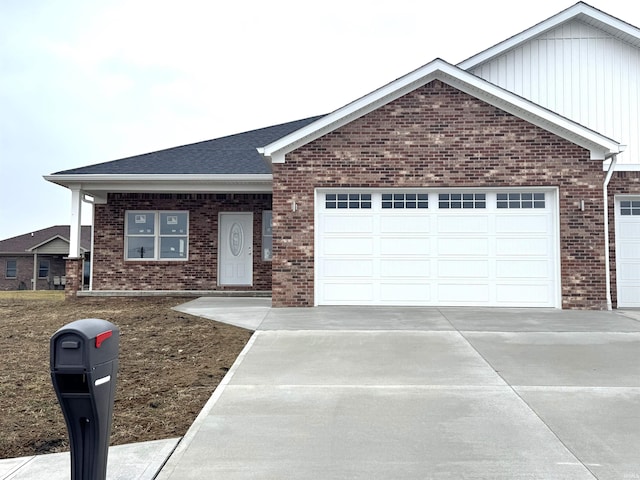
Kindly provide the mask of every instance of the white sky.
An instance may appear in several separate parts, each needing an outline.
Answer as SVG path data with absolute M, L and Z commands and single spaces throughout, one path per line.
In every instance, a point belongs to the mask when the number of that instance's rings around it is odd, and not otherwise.
M 327 113 L 439 57 L 451 63 L 457 63 L 573 5 L 575 0 L 482 0 L 435 1 L 425 0 L 325 0 L 315 3 L 289 0 L 219 2 L 211 0 L 28 0 L 0 0 L 0 240 L 70 221 L 70 191 L 43 180 L 42 175 Z M 636 26 L 640 26 L 640 3 L 627 0 L 592 0 L 587 3 Z

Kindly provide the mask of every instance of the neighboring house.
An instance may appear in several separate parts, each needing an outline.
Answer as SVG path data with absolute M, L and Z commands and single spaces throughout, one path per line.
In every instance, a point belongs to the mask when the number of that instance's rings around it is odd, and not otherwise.
M 640 307 L 640 30 L 583 3 L 577 5 L 455 66 L 438 59 L 327 115 L 153 153 L 51 174 L 45 179 L 71 189 L 76 224 L 85 194 L 94 202 L 93 291 L 195 290 L 203 293 L 216 290 L 272 291 L 273 306 L 354 305 L 400 305 L 586 308 Z M 69 264 L 67 278 L 79 278 L 78 262 Z M 79 257 L 78 244 L 72 235 L 70 257 Z
M 66 260 L 69 250 L 70 227 L 59 225 L 0 241 L 0 265 L 2 269 L 0 276 L 0 290 L 37 290 L 64 289 L 66 284 Z M 89 266 L 91 227 L 85 225 L 82 229 L 80 251 L 87 267 Z

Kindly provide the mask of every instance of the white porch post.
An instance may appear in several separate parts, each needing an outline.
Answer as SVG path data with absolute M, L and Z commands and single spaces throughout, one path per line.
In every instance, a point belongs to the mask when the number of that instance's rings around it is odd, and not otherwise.
M 72 198 L 71 219 L 70 223 L 69 254 L 69 258 L 81 258 L 80 247 L 81 223 L 82 199 L 83 193 L 79 188 L 71 188 Z
M 37 290 L 37 283 L 39 267 L 38 264 L 38 255 L 37 250 L 34 251 L 33 266 L 32 288 L 33 291 Z

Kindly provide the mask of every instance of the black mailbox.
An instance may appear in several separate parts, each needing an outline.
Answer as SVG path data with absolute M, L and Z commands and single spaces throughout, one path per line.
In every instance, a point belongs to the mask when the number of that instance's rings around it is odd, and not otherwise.
M 66 423 L 70 439 L 71 463 L 71 480 L 106 480 L 107 459 L 114 401 L 119 347 L 119 330 L 117 326 L 105 320 L 97 319 L 83 319 L 68 324 L 61 328 L 50 338 L 50 363 L 52 380 Z

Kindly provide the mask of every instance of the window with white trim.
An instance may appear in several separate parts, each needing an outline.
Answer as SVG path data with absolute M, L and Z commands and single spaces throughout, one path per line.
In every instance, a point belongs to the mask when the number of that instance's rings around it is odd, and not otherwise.
M 345 194 L 326 194 L 325 199 L 325 209 L 370 209 L 372 204 L 371 199 L 371 194 L 348 193 L 350 194 L 343 193 Z
M 262 216 L 262 261 L 272 261 L 273 250 L 272 247 L 273 243 L 272 232 L 272 211 L 263 211 Z
M 486 208 L 486 194 L 482 193 L 452 193 L 448 194 L 439 194 L 439 209 L 482 209 Z
M 620 214 L 627 216 L 640 216 L 640 200 L 626 200 L 620 202 Z
M 188 231 L 189 225 L 188 212 L 184 211 L 127 211 L 125 229 L 125 260 L 186 260 L 188 256 Z
M 424 209 L 428 208 L 428 194 L 404 193 L 382 193 L 382 203 L 381 205 L 383 209 Z
M 536 193 L 528 192 L 526 193 L 498 193 L 496 197 L 497 202 L 495 206 L 499 209 L 517 209 L 540 208 L 545 208 L 546 203 L 545 194 L 544 192 Z

